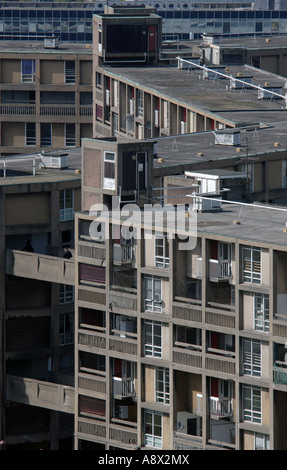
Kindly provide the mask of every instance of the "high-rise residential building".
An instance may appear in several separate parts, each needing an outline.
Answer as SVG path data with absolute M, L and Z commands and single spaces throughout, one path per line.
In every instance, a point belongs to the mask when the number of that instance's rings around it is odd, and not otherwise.
M 0 66 L 1 70 L 0 91 L 0 155 L 6 155 L 39 152 L 58 149 L 80 147 L 82 138 L 92 136 L 92 58 L 91 48 L 81 44 L 59 43 L 57 38 L 44 38 L 40 41 L 7 41 L 1 41 L 0 48 Z
M 0 237 L 2 358 L 1 365 L 1 438 L 11 450 L 23 448 L 118 450 L 165 450 L 224 449 L 228 450 L 285 449 L 286 396 L 286 235 L 286 157 L 284 79 L 269 73 L 239 66 L 231 77 L 225 69 L 200 69 L 194 57 L 178 60 L 178 52 L 171 53 L 164 65 L 159 59 L 161 44 L 161 19 L 154 11 L 140 7 L 134 11 L 116 7 L 94 17 L 93 82 L 95 112 L 93 137 L 83 138 L 80 156 L 76 151 L 45 152 L 20 158 L 1 159 L 0 199 L 2 220 Z M 123 32 L 121 40 L 116 43 L 105 33 L 109 29 Z M 131 122 L 131 129 L 142 127 L 144 134 L 126 132 L 123 122 Z M 196 124 L 188 136 L 179 130 L 192 122 Z M 35 251 L 23 251 L 25 240 L 30 240 Z M 131 38 L 140 38 L 141 49 L 135 51 Z M 64 247 L 71 248 L 72 258 L 63 258 Z M 176 78 L 177 92 L 169 85 Z

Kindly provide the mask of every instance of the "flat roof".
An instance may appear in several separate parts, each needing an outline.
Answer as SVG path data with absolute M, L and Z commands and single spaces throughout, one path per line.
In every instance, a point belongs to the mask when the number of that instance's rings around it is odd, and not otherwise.
M 274 160 L 283 158 L 287 158 L 287 114 L 284 113 L 285 121 L 268 126 L 258 127 L 248 127 L 240 129 L 240 142 L 237 146 L 216 144 L 216 140 L 215 131 L 209 131 L 190 134 L 172 136 L 155 139 L 156 143 L 157 158 L 154 159 L 154 168 L 157 169 L 166 167 L 168 172 L 173 170 L 169 167 L 181 165 L 186 165 L 194 166 L 197 171 L 201 171 L 201 166 L 211 168 L 213 161 L 222 162 L 223 166 L 227 166 L 229 162 L 233 165 L 248 160 L 250 164 L 264 159 Z
M 20 155 L 5 157 L 0 157 L 0 186 L 4 186 L 24 184 L 29 184 L 48 183 L 81 180 L 81 148 L 76 148 L 74 149 L 65 149 L 65 153 L 68 154 L 67 158 L 68 164 L 68 168 L 43 168 L 41 154 Z M 4 160 L 7 171 L 7 176 L 3 177 Z M 33 162 L 35 162 L 35 174 L 33 177 Z
M 271 245 L 276 245 L 287 248 L 287 235 L 284 231 L 287 220 L 287 207 L 280 207 L 273 205 L 266 206 L 254 204 L 250 205 L 239 204 L 229 204 L 225 202 L 222 205 L 222 211 L 216 212 L 203 212 L 197 214 L 197 231 L 206 235 L 228 237 L 245 241 L 246 243 L 253 242 Z
M 188 107 L 199 113 L 206 114 L 212 119 L 224 120 L 227 125 L 234 126 L 250 125 L 256 123 L 268 124 L 286 119 L 286 115 L 281 111 L 286 109 L 285 99 L 258 99 L 258 90 L 245 87 L 244 89 L 233 89 L 229 88 L 230 78 L 204 79 L 202 70 L 198 68 L 183 70 L 178 69 L 177 65 L 161 66 L 140 66 L 135 66 L 104 65 L 100 67 L 112 75 L 159 96 L 165 97 L 169 100 Z M 285 94 L 286 78 L 271 73 L 248 65 L 242 66 L 228 66 L 225 73 L 229 76 L 240 79 L 247 75 L 253 77 L 254 84 L 258 86 L 282 87 L 282 94 Z
M 245 48 L 249 50 L 265 49 L 269 50 L 274 49 L 287 49 L 287 35 L 272 35 L 248 37 L 232 38 L 226 38 L 221 36 L 211 45 L 216 47 L 223 48 L 234 47 Z M 194 44 L 201 46 L 205 46 L 202 41 L 194 41 Z M 209 37 L 208 33 L 206 36 Z
M 72 54 L 79 53 L 84 54 L 88 54 L 92 56 L 93 50 L 91 45 L 83 43 L 74 43 L 64 42 L 58 41 L 57 47 L 53 48 L 49 47 L 45 47 L 44 40 L 46 38 L 51 40 L 53 36 L 43 36 L 43 40 L 41 42 L 38 38 L 37 41 L 32 40 L 28 41 L 16 40 L 17 41 L 1 40 L 0 43 L 0 54 L 7 53 L 19 53 L 17 52 L 26 53 L 47 53 L 62 54 L 67 53 Z

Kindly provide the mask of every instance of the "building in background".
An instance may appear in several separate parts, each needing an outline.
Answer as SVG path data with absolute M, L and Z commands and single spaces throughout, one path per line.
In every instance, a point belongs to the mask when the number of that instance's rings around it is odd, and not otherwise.
M 56 38 L 47 38 L 37 42 L 18 41 L 0 42 L 0 66 L 1 70 L 0 91 L 0 155 L 31 153 L 57 149 L 80 147 L 82 138 L 92 136 L 92 53 L 90 48 L 80 44 L 59 43 Z
M 139 5 L 145 5 L 155 7 L 162 18 L 164 39 L 199 39 L 203 33 L 219 34 L 226 37 L 274 35 L 287 34 L 287 8 L 286 1 L 262 0 L 248 1 L 234 0 L 227 3 L 223 0 L 214 2 L 207 1 L 195 2 L 188 0 L 169 1 L 161 0 L 143 0 L 139 2 L 127 1 L 123 3 L 130 6 Z M 99 1 L 74 2 L 32 1 L 22 2 L 6 1 L 0 3 L 0 39 L 9 40 L 38 40 L 46 36 L 56 35 L 60 41 L 87 43 L 92 43 L 93 36 L 92 29 L 92 18 L 94 14 L 103 14 L 107 1 Z M 109 5 L 114 6 L 119 2 L 109 2 Z

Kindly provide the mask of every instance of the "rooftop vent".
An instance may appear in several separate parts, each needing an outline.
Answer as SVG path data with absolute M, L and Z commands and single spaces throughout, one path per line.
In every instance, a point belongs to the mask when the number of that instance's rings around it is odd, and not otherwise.
M 50 49 L 56 49 L 58 46 L 58 38 L 53 36 L 52 37 L 48 37 L 44 38 L 44 47 Z
M 67 168 L 68 166 L 68 153 L 54 152 L 44 152 L 44 150 L 41 154 L 42 164 L 44 168 L 55 168 L 60 169 Z
M 232 129 L 228 130 L 229 129 L 223 129 L 225 130 L 220 130 L 215 132 L 215 144 L 220 145 L 239 146 L 240 144 L 240 131 L 236 131 Z

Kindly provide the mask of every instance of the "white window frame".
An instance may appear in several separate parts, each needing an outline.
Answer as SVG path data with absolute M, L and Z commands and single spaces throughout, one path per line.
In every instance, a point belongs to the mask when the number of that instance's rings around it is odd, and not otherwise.
M 262 345 L 261 341 L 251 339 L 243 339 L 242 346 L 243 352 L 242 356 L 242 360 L 243 374 L 246 375 L 258 377 L 261 377 L 262 371 Z
M 242 392 L 242 397 L 243 403 L 242 401 L 243 413 L 243 422 L 251 422 L 255 424 L 262 424 L 262 392 L 261 388 L 250 385 L 243 385 Z M 259 402 L 259 407 L 258 405 Z
M 74 147 L 76 144 L 76 125 L 73 123 L 65 123 L 65 146 L 68 147 Z M 67 131 L 68 126 L 73 126 L 73 133 L 69 132 L 71 131 Z M 72 135 L 73 134 L 73 137 Z
M 36 124 L 32 122 L 30 123 L 25 123 L 25 142 L 26 146 L 35 146 L 36 144 Z M 27 127 L 28 125 L 32 125 L 33 123 L 34 127 L 34 136 L 28 136 Z
M 169 404 L 170 402 L 170 379 L 169 370 L 168 368 L 160 367 L 156 367 L 155 370 L 155 400 L 156 402 L 160 402 L 165 404 Z
M 267 332 L 269 332 L 269 326 L 270 322 L 269 317 L 269 295 L 259 293 L 255 293 L 253 296 L 253 300 L 254 304 L 253 308 L 254 312 L 254 329 L 258 331 Z
M 60 221 L 64 221 L 73 220 L 74 218 L 74 192 L 73 188 L 65 188 L 67 189 L 60 190 L 60 213 L 59 215 Z
M 162 447 L 162 413 L 157 412 L 152 410 L 144 410 L 144 438 L 145 446 L 161 449 Z M 147 426 L 151 427 L 150 428 L 150 432 L 147 432 Z M 160 418 L 160 424 L 157 423 L 158 418 Z
M 162 358 L 162 324 L 158 322 L 146 320 L 144 323 L 144 357 Z M 159 332 L 155 330 L 159 328 Z
M 154 243 L 154 252 L 155 266 L 157 267 L 164 268 L 168 268 L 169 266 L 169 241 L 166 235 L 163 235 L 155 234 Z
M 65 84 L 75 84 L 76 80 L 76 64 L 74 60 L 64 61 L 65 73 Z M 73 63 L 73 67 L 69 66 L 71 65 L 68 66 L 68 62 Z
M 22 59 L 21 62 L 21 82 L 24 83 L 35 83 L 36 75 L 36 63 L 35 59 Z M 30 73 L 23 73 L 23 63 L 29 61 L 31 62 L 31 66 L 32 72 Z
M 243 278 L 244 282 L 248 282 L 257 284 L 261 284 L 262 280 L 262 252 L 261 248 L 250 246 L 242 246 L 242 258 Z M 259 253 L 260 257 L 260 261 L 254 260 L 255 254 Z M 250 263 L 250 268 L 246 268 L 246 264 Z M 249 252 L 249 258 L 246 257 Z M 258 268 L 259 265 L 259 270 Z
M 156 276 L 144 275 L 144 309 L 147 310 L 152 311 L 156 313 L 162 313 L 162 280 L 160 277 Z
M 60 286 L 59 298 L 59 302 L 61 306 L 62 305 L 75 302 L 74 301 L 74 287 L 70 285 L 62 284 Z
M 114 152 L 104 151 L 103 158 L 103 189 L 114 190 L 115 190 L 115 171 L 116 155 Z M 105 163 L 113 163 L 114 165 L 114 178 L 111 178 L 105 177 Z

